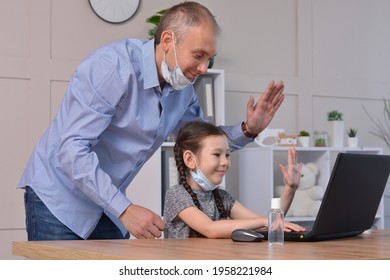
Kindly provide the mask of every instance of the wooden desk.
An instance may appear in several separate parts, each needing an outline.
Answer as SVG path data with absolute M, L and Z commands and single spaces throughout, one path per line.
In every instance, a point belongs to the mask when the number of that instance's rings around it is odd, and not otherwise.
M 251 243 L 234 242 L 229 239 L 167 239 L 145 240 L 92 240 L 70 241 L 35 241 L 13 242 L 13 254 L 33 259 L 63 259 L 70 260 L 89 259 L 96 260 L 123 259 L 154 260 L 158 259 L 185 260 L 237 259 L 241 260 L 248 259 L 312 259 L 316 260 L 331 259 L 390 259 L 390 229 L 388 230 L 377 230 L 367 235 L 362 235 L 351 238 L 346 238 L 328 241 L 302 243 L 298 242 L 287 242 L 282 246 L 269 247 L 267 242 Z

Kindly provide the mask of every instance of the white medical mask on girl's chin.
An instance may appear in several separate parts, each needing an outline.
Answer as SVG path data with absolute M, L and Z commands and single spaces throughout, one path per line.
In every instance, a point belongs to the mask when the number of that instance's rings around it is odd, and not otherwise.
M 175 45 L 175 41 L 173 39 L 173 46 L 176 64 L 173 71 L 170 71 L 168 66 L 165 60 L 165 51 L 164 53 L 163 62 L 162 60 L 161 67 L 161 71 L 162 75 L 167 83 L 168 83 L 176 90 L 181 90 L 185 88 L 187 86 L 192 84 L 196 81 L 195 80 L 191 82 L 187 79 L 178 65 L 177 60 Z
M 197 184 L 205 191 L 211 191 L 217 188 L 218 186 L 211 182 L 203 173 L 200 169 L 201 168 L 198 168 L 197 172 L 195 172 L 191 170 L 190 172 L 192 177 Z

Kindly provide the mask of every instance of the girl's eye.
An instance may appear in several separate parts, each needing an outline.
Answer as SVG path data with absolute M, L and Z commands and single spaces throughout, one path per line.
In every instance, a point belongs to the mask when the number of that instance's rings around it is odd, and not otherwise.
M 223 155 L 220 153 L 215 153 L 214 156 L 218 158 L 219 158 Z M 230 154 L 225 154 L 226 159 L 227 158 L 230 158 Z

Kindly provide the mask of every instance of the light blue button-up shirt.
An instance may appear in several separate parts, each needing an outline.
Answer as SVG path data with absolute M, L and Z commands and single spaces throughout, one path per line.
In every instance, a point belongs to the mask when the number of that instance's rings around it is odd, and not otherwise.
M 70 82 L 57 114 L 49 127 L 37 144 L 17 187 L 22 188 L 28 185 L 33 189 L 53 214 L 64 224 L 81 237 L 87 239 L 97 224 L 104 211 L 125 234 L 125 229 L 118 219 L 121 214 L 132 202 L 126 197 L 125 190 L 144 164 L 161 145 L 170 133 L 176 134 L 182 125 L 188 121 L 202 118 L 203 114 L 192 84 L 179 92 L 167 84 L 162 91 L 159 84 L 155 60 L 154 41 L 146 41 L 127 39 L 103 47 L 93 52 L 79 65 Z M 223 127 L 228 135 L 232 150 L 239 149 L 251 141 L 243 135 L 240 125 Z

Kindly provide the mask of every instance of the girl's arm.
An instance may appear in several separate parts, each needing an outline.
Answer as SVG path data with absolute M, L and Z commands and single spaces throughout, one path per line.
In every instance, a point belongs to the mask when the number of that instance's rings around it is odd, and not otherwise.
M 268 218 L 260 215 L 248 209 L 238 202 L 236 200 L 231 210 L 231 220 L 224 220 L 212 221 L 209 217 L 196 207 L 189 207 L 180 212 L 178 216 L 190 227 L 201 234 L 208 238 L 230 238 L 232 232 L 236 229 L 252 229 L 256 230 L 268 227 Z M 285 231 L 304 231 L 304 228 L 296 224 L 285 221 L 284 226 Z
M 300 171 L 303 163 L 298 163 L 298 156 L 297 152 L 294 147 L 288 150 L 288 163 L 287 168 L 281 164 L 279 164 L 285 183 L 285 187 L 281 195 L 282 210 L 286 214 L 291 204 L 295 194 L 295 192 L 298 188 L 300 181 L 301 174 Z
M 209 217 L 196 207 L 189 207 L 180 212 L 178 216 L 190 227 L 201 234 L 208 238 L 230 238 L 232 231 L 236 229 L 258 229 L 262 227 L 267 226 L 267 218 L 259 215 L 256 213 L 247 209 L 240 204 L 236 201 L 233 206 L 231 210 L 232 215 L 232 220 L 224 220 L 212 221 Z M 234 219 L 233 217 L 242 217 L 238 219 Z

